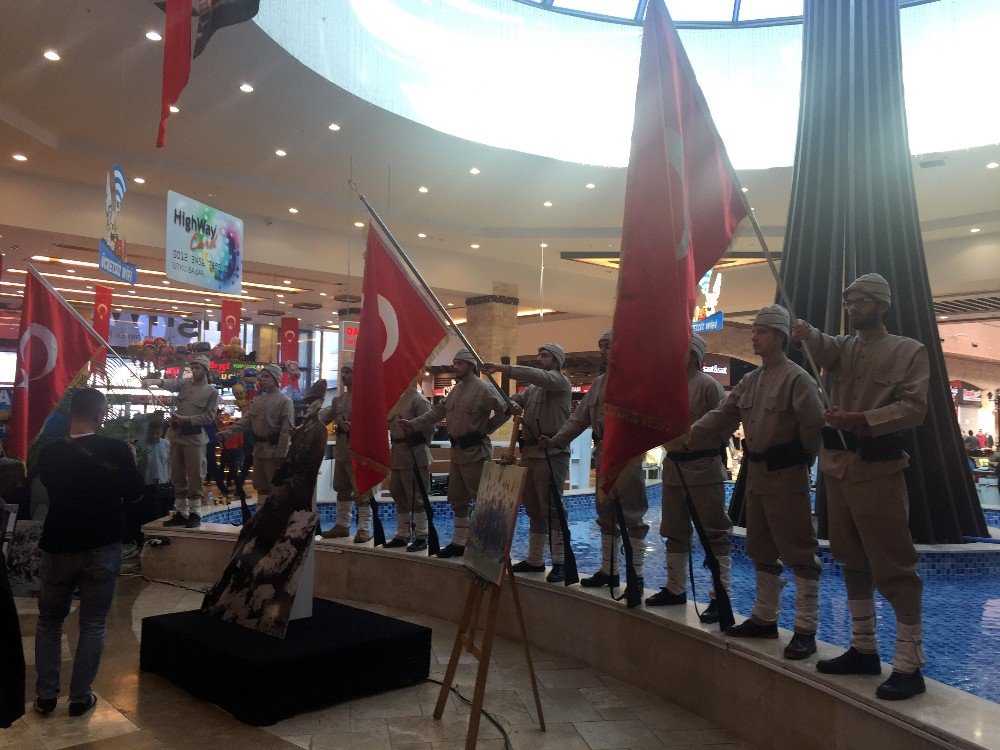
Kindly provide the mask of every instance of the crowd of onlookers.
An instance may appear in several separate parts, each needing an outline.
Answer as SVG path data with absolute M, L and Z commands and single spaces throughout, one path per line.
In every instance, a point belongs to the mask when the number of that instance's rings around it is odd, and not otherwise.
M 963 438 L 966 448 L 969 452 L 976 451 L 993 451 L 994 447 L 994 438 L 991 434 L 985 433 L 980 429 L 975 435 L 971 428 Z

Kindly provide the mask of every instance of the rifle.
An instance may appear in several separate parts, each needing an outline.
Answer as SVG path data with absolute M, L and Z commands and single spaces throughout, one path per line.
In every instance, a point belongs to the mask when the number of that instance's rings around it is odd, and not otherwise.
M 420 468 L 417 464 L 415 458 L 412 445 L 407 440 L 406 444 L 413 460 L 412 470 L 422 499 L 422 502 L 428 523 L 428 556 L 436 556 L 440 550 L 439 539 L 436 529 L 433 523 L 433 512 L 427 489 L 424 484 L 423 479 L 420 473 Z

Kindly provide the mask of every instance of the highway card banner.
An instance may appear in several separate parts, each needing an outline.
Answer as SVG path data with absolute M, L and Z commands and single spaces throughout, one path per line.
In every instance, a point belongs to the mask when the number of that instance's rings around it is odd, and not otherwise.
M 244 225 L 242 220 L 173 191 L 169 191 L 166 212 L 166 273 L 168 278 L 211 290 L 237 294 L 241 293 L 244 246 Z

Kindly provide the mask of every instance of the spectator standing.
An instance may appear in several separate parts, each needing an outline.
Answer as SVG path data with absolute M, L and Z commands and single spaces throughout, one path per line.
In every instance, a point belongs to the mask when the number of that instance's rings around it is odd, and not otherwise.
M 967 451 L 979 450 L 979 443 L 972 430 L 969 430 L 967 435 L 963 438 Z
M 107 618 L 113 599 L 122 556 L 122 539 L 126 529 L 122 504 L 143 494 L 144 480 L 136 465 L 134 448 L 119 440 L 97 435 L 107 410 L 107 400 L 101 392 L 89 387 L 73 394 L 70 407 L 70 432 L 69 437 L 51 442 L 41 448 L 34 469 L 49 494 L 50 505 L 39 544 L 41 550 L 39 612 L 35 643 L 35 656 L 37 672 L 35 710 L 46 716 L 55 710 L 60 688 L 62 624 L 69 612 L 75 589 L 80 590 L 79 638 L 74 658 L 69 694 L 69 715 L 79 717 L 93 708 L 97 700 L 91 689 L 102 656 Z
M 992 434 L 986 434 L 985 441 L 985 448 L 988 450 L 992 450 L 994 447 L 994 439 Z
M 144 478 L 144 489 L 141 503 L 126 505 L 126 532 L 125 541 L 139 543 L 142 539 L 141 528 L 142 524 L 167 515 L 173 504 L 173 487 L 170 483 L 169 454 L 170 444 L 163 437 L 164 424 L 158 421 L 148 423 L 144 450 L 140 452 L 138 467 Z
M 986 445 L 986 436 L 981 429 L 980 429 L 975 437 L 978 443 L 978 448 L 981 450 L 985 449 Z

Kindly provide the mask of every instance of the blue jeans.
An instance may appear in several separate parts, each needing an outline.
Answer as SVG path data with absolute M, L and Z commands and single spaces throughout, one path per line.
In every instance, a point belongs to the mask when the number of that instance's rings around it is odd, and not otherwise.
M 78 552 L 64 553 L 41 553 L 40 574 L 39 614 L 35 644 L 36 678 L 36 695 L 43 699 L 56 698 L 60 692 L 61 642 L 63 622 L 70 611 L 74 590 L 79 587 L 80 596 L 79 619 L 79 638 L 74 658 L 69 697 L 72 703 L 89 700 L 92 684 L 96 676 L 104 645 L 106 623 L 113 599 L 122 558 L 122 543 L 116 542 L 104 546 Z

